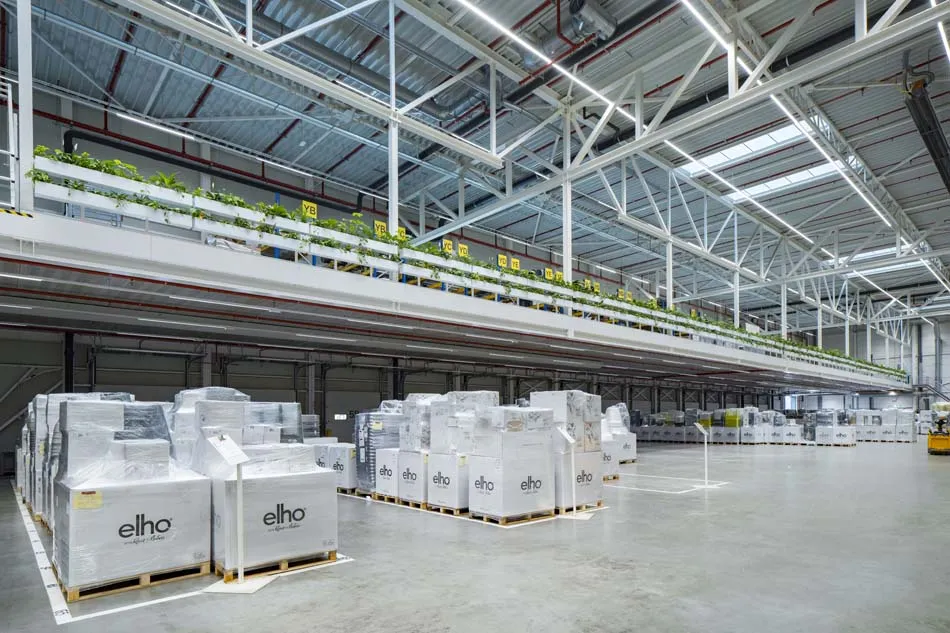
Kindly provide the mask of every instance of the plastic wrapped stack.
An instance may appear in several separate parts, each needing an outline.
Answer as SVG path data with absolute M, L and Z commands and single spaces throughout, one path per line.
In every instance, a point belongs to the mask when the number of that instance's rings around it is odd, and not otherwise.
M 317 445 L 294 442 L 300 438 L 300 408 L 298 403 L 256 403 L 240 400 L 196 400 L 191 418 L 198 436 L 204 438 L 226 433 L 238 444 L 251 460 L 242 465 L 245 537 L 245 566 L 250 567 L 337 551 L 337 494 L 338 474 L 332 469 L 317 466 L 317 449 L 339 447 L 339 444 Z M 208 441 L 197 441 L 190 459 L 195 469 L 212 478 L 214 565 L 226 571 L 236 569 L 237 563 L 236 468 L 227 464 Z M 355 462 L 349 471 L 355 482 Z M 292 441 L 280 444 L 281 437 Z
M 59 579 L 68 589 L 106 583 L 151 572 L 205 566 L 210 559 L 210 486 L 207 478 L 181 467 L 170 459 L 170 438 L 164 412 L 160 405 L 107 401 L 63 400 L 57 428 L 62 441 L 54 490 L 53 519 L 53 560 Z
M 223 387 L 207 387 L 180 391 L 176 395 L 169 423 L 171 431 L 173 446 L 173 455 L 179 462 L 185 465 L 191 465 L 196 444 L 201 437 L 200 428 L 195 419 L 197 403 L 201 401 L 228 401 L 247 402 L 251 399 L 245 394 L 234 389 Z
M 370 493 L 376 492 L 377 451 L 385 449 L 398 449 L 400 428 L 404 421 L 404 416 L 400 413 L 383 412 L 379 411 L 361 413 L 356 416 L 354 435 L 356 454 L 356 469 L 357 487 L 361 492 Z
M 602 423 L 602 441 L 614 441 L 618 443 L 616 459 L 619 465 L 635 461 L 637 457 L 636 446 L 637 436 L 630 432 L 630 415 L 625 403 L 619 403 L 606 409 L 604 419 Z
M 478 415 L 474 432 L 472 453 L 468 460 L 468 506 L 472 515 L 491 517 L 504 520 L 521 516 L 553 511 L 555 506 L 555 463 L 552 438 L 555 426 L 554 412 L 549 408 L 506 406 L 491 407 Z M 599 445 L 599 410 L 596 441 Z M 583 428 L 582 424 L 577 428 L 578 432 Z
M 577 506 L 595 504 L 602 500 L 602 484 L 604 476 L 614 476 L 618 471 L 622 443 L 612 438 L 602 442 L 601 397 L 577 390 L 538 392 L 531 394 L 531 406 L 551 410 L 556 429 L 553 433 L 554 458 L 555 502 L 557 507 L 563 509 L 573 507 L 575 490 Z M 574 480 L 571 479 L 571 456 L 572 446 L 574 454 Z M 564 437 L 561 430 L 574 440 L 573 446 Z
M 431 439 L 431 408 L 433 401 L 444 401 L 443 395 L 439 394 L 419 393 L 421 394 L 409 394 L 401 405 L 403 418 L 399 431 L 399 445 L 397 478 L 398 498 L 414 503 L 425 504 L 427 497 L 427 470 Z

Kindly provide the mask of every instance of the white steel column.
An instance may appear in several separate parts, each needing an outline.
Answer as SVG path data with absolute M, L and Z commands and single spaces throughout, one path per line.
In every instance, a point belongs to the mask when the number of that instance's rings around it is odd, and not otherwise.
M 571 120 L 573 116 L 573 110 L 566 105 L 563 112 L 562 143 L 564 178 L 562 186 L 562 254 L 563 280 L 569 284 L 573 282 L 572 269 L 572 243 L 573 237 L 572 228 L 572 184 L 570 176 L 571 152 Z
M 728 41 L 727 56 L 728 80 L 728 96 L 733 98 L 738 92 L 739 85 L 738 82 L 738 70 L 737 39 L 733 34 Z
M 844 338 L 845 338 L 844 347 L 845 355 L 850 357 L 850 315 L 851 313 L 848 294 L 848 285 L 847 280 L 844 281 L 845 289 L 845 303 Z
M 249 46 L 253 46 L 253 17 L 255 0 L 245 0 L 246 6 L 246 42 Z
M 18 127 L 17 150 L 18 164 L 16 206 L 20 211 L 34 211 L 34 201 L 32 183 L 26 176 L 33 166 L 33 150 L 34 146 L 33 133 L 33 66 L 32 43 L 32 0 L 17 0 L 17 50 L 18 70 L 17 74 L 18 84 Z
M 787 304 L 787 286 L 783 283 L 781 286 L 781 338 L 786 339 L 788 335 Z
M 867 26 L 867 0 L 855 0 L 855 41 L 860 40 L 867 36 L 868 27 Z
M 399 169 L 398 139 L 398 130 L 396 102 L 396 70 L 395 47 L 395 9 L 394 0 L 389 0 L 389 53 L 390 91 L 390 113 L 388 151 L 388 172 L 389 176 L 388 191 L 388 232 L 392 235 L 396 235 L 398 231 Z
M 867 306 L 866 327 L 866 360 L 871 362 L 872 356 L 872 340 L 871 317 L 872 305 L 870 299 Z
M 885 365 L 889 366 L 891 365 L 890 348 L 890 335 L 884 337 L 885 345 Z
M 817 313 L 817 346 L 821 349 L 823 349 L 823 312 L 821 304 L 819 302 Z
M 497 126 L 496 122 L 497 118 L 497 84 L 496 67 L 494 63 L 490 63 L 489 67 L 490 87 L 490 150 L 493 154 L 497 154 Z
M 733 296 L 734 326 L 738 328 L 740 324 L 740 279 L 738 270 L 733 272 Z
M 671 240 L 668 240 L 666 244 L 666 308 L 669 309 L 674 306 L 673 299 L 674 299 L 673 284 L 673 245 Z

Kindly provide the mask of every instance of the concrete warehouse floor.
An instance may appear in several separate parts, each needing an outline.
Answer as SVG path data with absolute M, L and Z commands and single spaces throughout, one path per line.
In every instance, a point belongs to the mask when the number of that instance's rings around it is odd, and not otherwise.
M 624 466 L 619 486 L 605 489 L 608 508 L 584 522 L 560 520 L 509 530 L 350 498 L 340 497 L 341 551 L 356 561 L 280 578 L 257 594 L 244 596 L 202 594 L 68 623 L 64 628 L 75 633 L 250 631 L 257 633 L 335 632 L 526 631 L 560 632 L 679 631 L 780 633 L 788 631 L 950 632 L 950 458 L 928 457 L 924 443 L 908 445 L 867 444 L 853 447 L 710 446 L 712 479 L 730 482 L 714 490 L 692 490 L 694 482 L 673 478 L 702 476 L 701 446 L 642 447 L 640 464 Z M 37 633 L 57 630 L 12 490 L 2 489 L 0 499 L 0 632 Z M 70 607 L 73 618 L 202 588 L 211 582 L 206 578 L 77 603 Z

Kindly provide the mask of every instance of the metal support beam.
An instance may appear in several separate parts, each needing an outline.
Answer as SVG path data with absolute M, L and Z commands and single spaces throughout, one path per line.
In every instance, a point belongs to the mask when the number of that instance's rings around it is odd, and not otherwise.
M 866 329 L 866 339 L 865 343 L 866 347 L 866 360 L 870 362 L 873 356 L 872 349 L 872 340 L 871 315 L 870 313 L 871 309 L 871 302 L 869 299 L 867 306 L 867 317 L 865 325 Z
M 858 41 L 867 36 L 868 32 L 867 7 L 867 0 L 855 0 L 855 41 Z
M 17 209 L 29 212 L 34 210 L 34 200 L 32 182 L 27 175 L 33 167 L 33 150 L 34 146 L 33 129 L 34 116 L 33 109 L 33 62 L 32 39 L 32 0 L 17 0 L 17 64 L 18 130 L 16 152 L 18 166 L 16 195 L 13 201 Z
M 780 307 L 781 311 L 781 338 L 786 339 L 788 335 L 787 304 L 787 285 L 783 283 L 781 286 L 781 303 Z
M 740 279 L 738 270 L 733 272 L 733 292 L 734 290 L 733 299 L 734 325 L 737 329 L 740 324 L 740 284 L 739 286 Z
M 666 307 L 671 309 L 674 305 L 674 294 L 673 271 L 673 244 L 672 240 L 668 240 L 666 244 Z
M 395 9 L 394 0 L 389 0 L 389 29 L 388 48 L 390 83 L 390 95 L 389 104 L 390 108 L 389 127 L 388 154 L 388 219 L 387 228 L 390 235 L 396 235 L 398 231 L 399 219 L 399 166 L 398 137 L 399 125 L 396 115 L 396 68 L 395 45 Z
M 562 151 L 564 172 L 567 176 L 564 180 L 562 187 L 562 235 L 563 277 L 565 282 L 572 283 L 573 238 L 572 183 L 569 174 L 571 159 L 571 119 L 573 115 L 572 111 L 569 107 L 565 106 L 563 114 L 563 147 Z
M 823 308 L 820 302 L 817 311 L 817 346 L 823 350 Z
M 288 41 L 311 32 L 322 27 L 332 23 L 348 15 L 360 11 L 376 3 L 380 0 L 364 0 L 364 1 L 352 6 L 305 26 L 279 37 L 262 44 L 258 48 L 263 51 L 280 45 Z M 391 37 L 394 31 L 390 31 Z

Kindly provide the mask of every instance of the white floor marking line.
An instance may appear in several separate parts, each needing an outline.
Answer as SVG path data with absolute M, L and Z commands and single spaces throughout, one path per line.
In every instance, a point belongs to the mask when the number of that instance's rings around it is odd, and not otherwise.
M 74 619 L 71 614 L 60 589 L 44 547 L 30 515 L 22 501 L 12 481 L 11 483 L 18 507 L 25 527 L 31 543 L 32 549 L 49 601 L 54 619 L 57 625 L 68 623 Z
M 665 476 L 650 475 L 639 473 L 620 473 L 621 476 L 628 477 L 641 477 L 665 479 L 686 481 L 695 482 L 703 482 L 704 480 L 700 478 L 689 478 Z M 710 480 L 709 484 L 716 484 L 727 483 L 729 482 L 715 481 Z
M 145 602 L 132 604 L 124 606 L 72 617 L 72 622 L 95 618 L 136 609 L 148 606 L 201 595 L 204 594 L 202 590 L 173 595 Z
M 641 491 L 665 494 L 675 494 L 673 495 L 683 494 L 696 491 L 695 487 L 684 490 L 674 491 L 651 489 L 618 485 L 614 484 L 605 484 L 604 487 L 619 488 L 630 490 Z
M 458 516 L 447 513 L 435 512 L 405 505 L 392 503 L 387 501 L 373 499 L 369 497 L 356 497 L 352 495 L 344 493 L 338 493 L 339 496 L 347 497 L 384 505 L 394 507 L 421 512 L 431 515 L 441 516 L 454 519 L 469 521 L 478 524 L 490 526 L 503 529 L 511 529 L 544 523 L 551 521 L 556 520 L 557 516 L 545 518 L 541 518 L 511 525 L 503 525 L 494 522 L 473 518 L 466 516 Z M 604 506 L 595 510 L 607 509 L 608 506 Z

